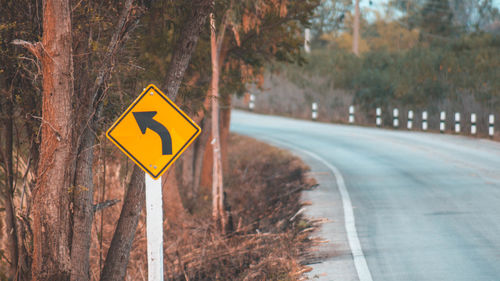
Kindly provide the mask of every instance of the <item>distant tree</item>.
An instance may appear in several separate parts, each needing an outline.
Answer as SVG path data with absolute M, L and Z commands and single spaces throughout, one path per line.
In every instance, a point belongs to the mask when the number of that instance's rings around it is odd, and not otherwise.
M 449 0 L 427 0 L 420 11 L 418 25 L 422 30 L 424 32 L 430 35 L 445 36 L 445 37 L 449 36 L 456 35 L 456 30 L 453 24 L 453 12 L 450 6 Z
M 342 29 L 345 25 L 344 21 L 347 15 L 352 7 L 352 0 L 322 0 L 321 2 L 315 10 L 315 14 L 311 21 L 311 27 L 313 34 L 313 41 L 322 40 L 323 35 L 332 33 Z
M 411 49 L 417 45 L 419 40 L 419 30 L 415 29 L 409 30 L 396 21 L 386 21 L 381 18 L 379 18 L 372 24 L 373 32 L 370 37 L 365 37 L 370 50 L 375 51 L 381 50 L 392 51 L 398 51 Z

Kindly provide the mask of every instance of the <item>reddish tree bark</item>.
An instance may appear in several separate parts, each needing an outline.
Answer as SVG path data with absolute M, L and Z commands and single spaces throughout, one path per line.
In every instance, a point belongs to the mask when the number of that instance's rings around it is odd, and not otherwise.
M 33 51 L 41 59 L 43 71 L 42 133 L 41 144 L 41 152 L 37 182 L 33 195 L 33 258 L 32 271 L 34 280 L 56 281 L 69 279 L 71 269 L 70 254 L 70 235 L 71 231 L 70 214 L 70 192 L 78 192 L 78 187 L 72 186 L 74 145 L 73 140 L 73 71 L 72 48 L 71 15 L 69 0 L 46 0 L 43 4 L 43 30 L 42 47 L 38 43 Z
M 228 95 L 223 98 L 223 109 L 221 109 L 221 129 L 220 133 L 222 164 L 224 174 L 229 172 L 228 153 L 227 154 L 230 130 L 231 112 L 231 97 L 232 96 Z

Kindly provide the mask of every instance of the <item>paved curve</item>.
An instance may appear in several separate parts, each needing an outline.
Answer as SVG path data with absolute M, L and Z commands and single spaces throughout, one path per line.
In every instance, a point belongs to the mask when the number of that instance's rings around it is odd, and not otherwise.
M 500 280 L 500 143 L 485 140 L 449 135 L 389 130 L 312 122 L 279 117 L 260 115 L 234 110 L 232 115 L 231 128 L 233 132 L 251 136 L 288 149 L 301 156 L 312 168 L 312 173 L 320 180 L 320 188 L 306 193 L 305 198 L 313 202 L 308 214 L 324 216 L 331 221 L 324 226 L 321 235 L 332 242 L 324 247 L 331 250 L 332 256 L 324 262 L 315 266 L 313 272 L 323 280 L 369 280 L 358 276 L 347 241 L 341 200 L 335 178 L 322 160 L 337 168 L 342 175 L 353 206 L 357 234 L 372 279 L 376 281 L 430 280 L 435 281 Z

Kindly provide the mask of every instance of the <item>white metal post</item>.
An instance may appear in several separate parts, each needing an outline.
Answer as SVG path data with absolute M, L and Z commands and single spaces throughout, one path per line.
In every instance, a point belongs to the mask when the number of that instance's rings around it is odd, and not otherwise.
M 376 110 L 376 126 L 379 127 L 381 126 L 382 122 L 381 116 L 382 112 L 381 108 L 377 107 Z
M 162 196 L 161 178 L 156 180 L 147 174 L 145 175 L 146 191 L 146 213 L 147 241 L 148 271 L 148 281 L 163 281 L 163 219 Z
M 460 133 L 460 112 L 455 112 L 455 132 L 456 134 Z
M 255 103 L 255 97 L 252 93 L 250 96 L 249 106 L 249 110 L 252 111 L 253 111 L 253 110 L 255 106 L 254 101 Z
M 350 105 L 352 106 L 349 106 L 349 123 L 352 124 L 355 122 L 355 110 L 354 106 Z
M 471 134 L 474 135 L 477 133 L 477 125 L 476 127 L 477 118 L 475 113 L 471 113 Z
M 488 133 L 490 137 L 493 137 L 494 135 L 494 128 L 495 116 L 492 114 L 490 114 L 488 120 L 489 118 L 489 124 Z
M 308 28 L 305 29 L 305 34 L 304 49 L 306 53 L 310 53 L 311 52 L 310 45 L 310 29 Z
M 412 129 L 413 121 L 414 114 L 412 110 L 409 110 L 408 112 L 408 116 L 407 129 L 410 130 Z
M 422 130 L 425 131 L 428 129 L 428 122 L 427 124 L 428 115 L 427 111 L 423 111 L 422 114 Z
M 442 111 L 440 114 L 440 132 L 443 133 L 444 133 L 445 129 L 445 122 L 446 116 L 446 112 Z
M 318 114 L 318 104 L 315 102 L 313 102 L 312 105 L 312 120 L 317 120 Z
M 460 118 L 460 114 L 461 113 L 457 112 L 455 114 L 455 133 L 460 133 L 461 129 Z
M 393 127 L 396 128 L 399 126 L 399 110 L 396 108 L 394 108 L 393 111 Z

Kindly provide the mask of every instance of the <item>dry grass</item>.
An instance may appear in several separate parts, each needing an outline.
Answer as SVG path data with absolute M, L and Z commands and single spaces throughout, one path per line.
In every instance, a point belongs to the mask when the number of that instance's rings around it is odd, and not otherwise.
M 232 232 L 224 236 L 214 228 L 210 216 L 210 193 L 206 188 L 197 203 L 195 211 L 191 214 L 186 214 L 180 222 L 164 222 L 164 266 L 166 280 L 305 280 L 304 274 L 310 269 L 305 264 L 305 251 L 311 247 L 312 242 L 308 237 L 313 225 L 298 213 L 302 206 L 300 202 L 300 193 L 314 184 L 306 179 L 308 168 L 297 158 L 283 151 L 248 138 L 233 135 L 230 139 L 229 154 L 229 170 L 225 177 L 225 190 L 231 220 Z M 102 235 L 101 233 L 101 213 L 97 213 L 93 228 L 93 241 L 91 249 L 92 271 L 92 280 L 99 280 L 99 262 L 101 251 L 104 259 L 122 206 L 120 204 L 104 210 Z M 96 188 L 95 202 L 123 197 L 125 183 L 130 171 L 129 163 L 114 152 L 107 158 L 106 179 L 107 190 L 102 198 L 100 188 Z M 126 280 L 147 280 L 147 272 L 145 218 L 143 213 L 136 234 L 129 262 Z M 97 186 L 101 186 L 101 179 L 96 179 Z M 102 250 L 100 246 L 101 238 L 103 242 Z
M 183 225 L 167 232 L 165 253 L 167 278 L 171 280 L 299 280 L 304 279 L 303 274 L 310 269 L 303 265 L 305 249 L 309 249 L 311 242 L 308 237 L 311 224 L 300 215 L 296 215 L 302 206 L 300 202 L 300 192 L 313 184 L 307 181 L 305 175 L 308 169 L 300 160 L 283 151 L 244 137 L 232 135 L 230 141 L 229 154 L 230 170 L 225 179 L 225 189 L 231 217 L 233 232 L 227 235 L 222 235 L 213 229 L 212 225 L 205 212 L 197 212 L 188 218 Z M 198 204 L 210 204 L 205 199 Z M 207 210 L 202 205 L 198 210 Z

